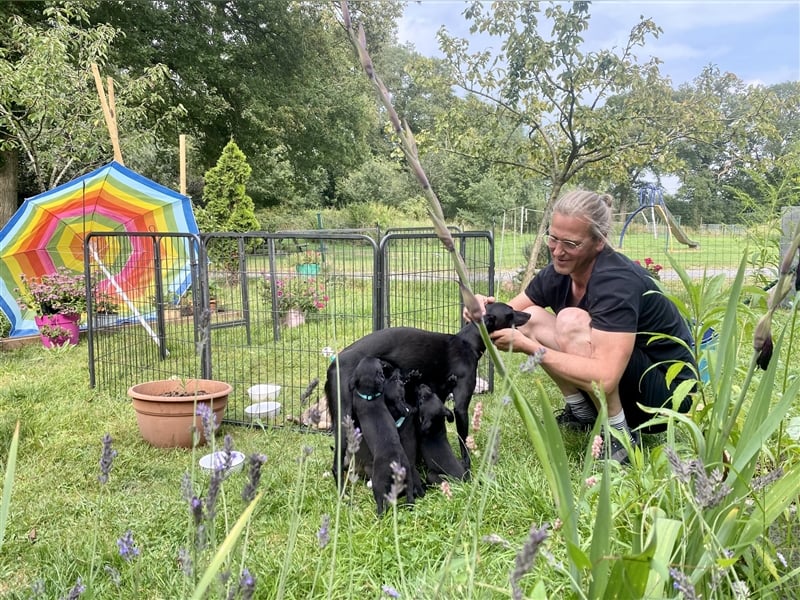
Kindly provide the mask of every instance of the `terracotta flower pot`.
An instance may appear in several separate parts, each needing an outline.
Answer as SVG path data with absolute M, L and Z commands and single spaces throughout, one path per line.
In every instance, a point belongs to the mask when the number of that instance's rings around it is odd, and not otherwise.
M 196 405 L 204 404 L 211 407 L 216 417 L 217 424 L 221 423 L 232 387 L 225 382 L 202 379 L 170 379 L 151 381 L 135 385 L 128 389 L 128 394 L 132 399 L 140 431 L 144 439 L 156 447 L 192 447 L 193 435 L 193 427 L 199 432 L 199 446 L 206 443 L 201 416 L 196 415 Z

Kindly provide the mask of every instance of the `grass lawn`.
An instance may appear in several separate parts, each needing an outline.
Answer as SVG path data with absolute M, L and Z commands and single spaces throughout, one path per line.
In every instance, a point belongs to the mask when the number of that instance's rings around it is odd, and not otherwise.
M 475 434 L 474 481 L 451 484 L 451 496 L 436 487 L 411 507 L 377 520 L 371 492 L 360 482 L 339 502 L 330 475 L 332 437 L 288 428 L 265 429 L 223 425 L 215 444 L 230 434 L 238 451 L 266 455 L 259 488 L 262 494 L 246 530 L 220 570 L 231 575 L 225 584 L 215 578 L 209 598 L 248 597 L 236 590 L 243 567 L 256 578 L 255 598 L 381 598 L 398 590 L 403 598 L 511 598 L 509 577 L 532 528 L 549 524 L 548 537 L 519 583 L 527 596 L 545 590 L 549 598 L 572 597 L 570 562 L 576 560 L 563 534 L 546 471 L 502 382 L 494 393 L 474 397 L 484 410 L 481 428 Z M 128 397 L 88 389 L 86 341 L 73 349 L 46 351 L 37 344 L 0 355 L 0 463 L 5 467 L 16 421 L 22 425 L 8 524 L 0 554 L 0 598 L 75 598 L 77 581 L 86 588 L 80 598 L 189 598 L 211 557 L 246 506 L 240 495 L 248 477 L 247 469 L 226 479 L 215 504 L 216 517 L 200 543 L 190 507 L 191 496 L 207 499 L 210 479 L 195 466 L 206 450 L 154 449 L 141 440 Z M 655 510 L 692 507 L 667 465 L 663 445 L 692 451 L 691 424 L 646 439 L 643 456 L 626 470 L 613 463 L 606 472 L 586 455 L 591 436 L 565 432 L 566 468 L 575 495 L 579 549 L 589 555 L 599 521 L 605 521 L 610 549 L 603 561 L 632 553 Z M 754 594 L 763 581 L 764 597 L 786 597 L 792 571 L 800 564 L 797 513 L 788 509 L 748 548 L 720 548 L 738 559 L 715 567 L 728 584 L 702 588 L 704 597 L 728 598 L 733 583 L 746 580 Z M 737 364 L 729 390 L 704 389 L 704 407 L 690 417 L 696 428 L 709 429 L 708 408 L 724 394 L 735 394 L 745 383 L 754 318 L 743 305 L 735 351 Z M 776 465 L 791 469 L 798 461 L 798 446 L 791 427 L 785 427 L 762 441 L 757 475 L 769 474 Z M 724 516 L 710 523 L 687 516 L 666 561 L 688 575 L 697 566 L 686 562 L 691 550 L 682 545 L 698 527 L 712 549 Z M 511 377 L 539 414 L 537 382 L 541 382 L 552 408 L 560 408 L 562 400 L 540 371 L 520 372 L 520 356 L 506 357 Z M 777 354 L 775 398 L 798 374 L 791 368 L 800 358 L 796 349 Z M 99 483 L 102 437 L 109 432 L 116 454 L 107 484 Z M 139 555 L 128 561 L 121 555 L 117 541 L 130 531 Z M 753 497 L 730 499 L 734 510 L 752 510 Z M 746 408 L 731 433 L 732 445 L 745 430 Z M 611 511 L 606 517 L 597 516 L 603 493 L 609 494 Z M 179 559 L 186 552 L 192 559 L 193 572 L 187 576 Z M 770 568 L 750 554 L 771 551 Z M 775 336 L 791 315 L 779 310 Z M 661 583 L 666 595 L 677 594 L 671 583 Z M 798 406 L 791 406 L 787 417 L 798 418 Z M 710 469 L 725 466 L 721 457 Z

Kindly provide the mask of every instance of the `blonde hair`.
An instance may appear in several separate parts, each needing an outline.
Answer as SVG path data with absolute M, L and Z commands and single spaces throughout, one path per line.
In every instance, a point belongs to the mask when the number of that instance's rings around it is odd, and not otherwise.
M 571 217 L 579 217 L 587 221 L 590 226 L 590 234 L 597 240 L 606 240 L 611 227 L 611 206 L 613 199 L 610 194 L 602 194 L 585 190 L 574 190 L 566 193 L 555 202 L 552 212 Z

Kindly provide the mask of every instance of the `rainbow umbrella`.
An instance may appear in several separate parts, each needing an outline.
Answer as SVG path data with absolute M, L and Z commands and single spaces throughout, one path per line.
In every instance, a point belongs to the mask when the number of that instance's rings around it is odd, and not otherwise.
M 16 301 L 22 273 L 30 278 L 55 273 L 61 265 L 76 273 L 83 273 L 84 242 L 88 233 L 116 232 L 172 232 L 199 233 L 189 198 L 156 183 L 128 169 L 116 162 L 111 163 L 51 190 L 26 200 L 7 224 L 0 231 L 0 309 L 11 320 L 11 337 L 38 333 L 31 311 L 21 311 Z M 127 301 L 142 305 L 148 300 L 143 297 L 149 289 L 142 277 L 154 279 L 152 244 L 145 238 L 130 237 L 125 244 L 113 245 L 113 252 L 124 252 L 125 256 L 108 256 L 109 247 L 102 248 L 103 259 L 114 266 L 114 272 L 103 269 L 107 279 L 98 283 L 102 291 L 117 290 Z M 160 242 L 164 284 L 167 290 L 181 292 L 188 286 L 190 275 L 188 240 L 178 237 L 164 237 Z

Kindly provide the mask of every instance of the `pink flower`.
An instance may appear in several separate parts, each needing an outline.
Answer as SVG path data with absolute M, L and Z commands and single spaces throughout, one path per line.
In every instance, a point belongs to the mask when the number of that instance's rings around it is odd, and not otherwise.
M 450 485 L 448 481 L 442 481 L 440 485 L 440 488 L 442 492 L 448 499 L 452 499 L 452 491 Z
M 472 429 L 475 431 L 479 431 L 481 426 L 481 422 L 483 411 L 482 406 L 482 402 L 478 401 L 475 406 L 473 414 L 472 423 Z
M 597 484 L 598 481 L 596 476 L 589 476 L 585 481 L 585 485 L 588 487 L 592 487 Z
M 646 257 L 648 258 L 645 258 L 645 266 L 648 267 L 653 263 L 652 259 L 650 257 Z
M 476 442 L 472 436 L 468 436 L 465 440 L 465 444 L 467 448 L 471 451 L 475 451 L 477 448 Z
M 598 459 L 602 453 L 603 447 L 603 438 L 597 434 L 593 439 L 591 451 L 593 458 Z

